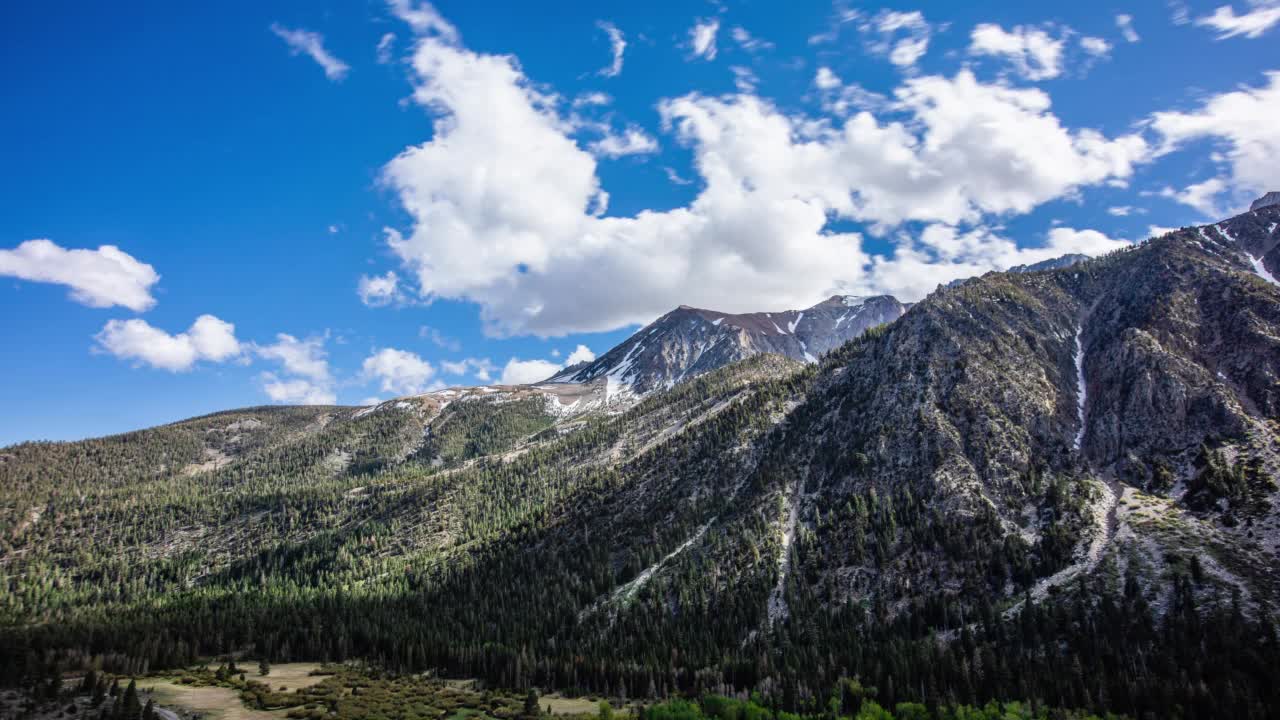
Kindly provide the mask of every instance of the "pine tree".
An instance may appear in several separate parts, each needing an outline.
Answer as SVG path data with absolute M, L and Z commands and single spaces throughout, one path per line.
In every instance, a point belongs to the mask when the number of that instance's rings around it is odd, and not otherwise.
M 267 659 L 264 658 L 259 661 L 259 674 L 264 677 L 268 676 L 270 672 L 270 665 Z
M 136 685 L 136 680 L 131 680 L 124 693 L 122 708 L 122 720 L 140 720 L 141 716 L 142 708 Z
M 524 716 L 527 718 L 536 718 L 540 716 L 540 712 L 539 699 L 538 695 L 534 689 L 530 688 L 526 696 L 524 704 Z

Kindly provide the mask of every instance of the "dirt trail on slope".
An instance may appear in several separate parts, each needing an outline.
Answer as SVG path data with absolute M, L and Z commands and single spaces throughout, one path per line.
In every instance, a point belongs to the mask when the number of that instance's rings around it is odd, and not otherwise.
M 1090 541 L 1083 554 L 1077 562 L 1038 582 L 1030 591 L 1031 599 L 1039 604 L 1048 596 L 1050 589 L 1064 585 L 1081 575 L 1088 575 L 1096 568 L 1104 553 L 1115 537 L 1118 527 L 1118 505 L 1122 490 L 1120 484 L 1113 479 L 1098 482 L 1103 496 L 1090 508 L 1095 521 L 1092 525 Z M 1003 613 L 1008 618 L 1020 611 L 1024 601 L 1020 601 Z

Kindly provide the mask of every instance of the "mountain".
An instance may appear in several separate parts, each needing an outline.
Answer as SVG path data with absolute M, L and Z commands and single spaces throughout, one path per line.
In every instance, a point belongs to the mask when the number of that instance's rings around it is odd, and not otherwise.
M 1040 272 L 1050 270 L 1062 269 L 1089 260 L 1089 256 L 1081 254 L 1065 254 L 1065 255 L 1031 264 L 1020 265 L 1009 268 L 1008 272 L 1019 273 Z
M 676 347 L 701 323 L 723 328 L 732 316 L 680 308 L 623 345 L 622 357 L 586 382 L 436 392 L 364 408 L 248 408 L 113 437 L 73 443 L 25 443 L 0 452 L 0 675 L 37 675 L 54 662 L 140 670 L 187 665 L 202 657 L 240 650 L 280 660 L 366 659 L 395 671 L 433 670 L 509 688 L 580 689 L 615 696 L 758 692 L 780 708 L 811 709 L 851 694 L 873 693 L 883 705 L 1020 699 L 1142 717 L 1280 717 L 1280 649 L 1274 620 L 1280 602 L 1280 294 L 1280 204 L 1213 224 L 1183 229 L 1063 270 L 996 273 L 938 290 L 893 321 L 867 330 L 811 363 L 762 352 L 664 388 L 660 332 Z M 656 357 L 650 391 L 619 408 L 606 405 L 611 373 L 637 384 L 639 357 Z M 753 315 L 737 323 L 752 341 L 766 319 L 777 342 L 797 342 L 806 316 Z
M 640 395 L 659 390 L 760 353 L 771 353 L 807 362 L 816 362 L 818 357 L 875 326 L 896 320 L 907 308 L 891 296 L 856 297 L 838 295 L 805 310 L 732 314 L 683 306 L 664 315 L 594 361 L 570 367 L 548 380 L 552 383 L 586 383 L 605 378 L 608 396 Z
M 1264 208 L 1280 204 L 1280 192 L 1273 191 L 1267 193 L 1253 202 L 1250 207 L 1250 212 L 1255 212 Z
M 1030 264 L 1019 265 L 1008 268 L 1005 272 L 1016 273 L 1029 273 L 1063 269 L 1091 259 L 1088 255 L 1072 253 Z M 943 286 L 949 288 L 957 287 L 976 279 L 975 277 L 956 278 Z

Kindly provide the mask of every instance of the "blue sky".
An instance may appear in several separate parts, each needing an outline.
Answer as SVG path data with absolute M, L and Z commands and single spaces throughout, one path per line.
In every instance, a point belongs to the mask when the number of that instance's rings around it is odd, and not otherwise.
M 0 327 L 6 340 L 0 359 L 0 442 L 79 438 L 153 425 L 211 411 L 274 402 L 361 403 L 448 385 L 537 379 L 562 363 L 602 353 L 642 324 L 682 302 L 736 312 L 804 307 L 834 292 L 891 294 L 914 301 L 941 282 L 1073 251 L 1104 252 L 1154 231 L 1228 215 L 1280 180 L 1280 59 L 1275 52 L 1280 3 L 1082 2 L 1045 6 L 1023 3 L 562 3 L 369 2 L 8 4 L 0 13 L 0 83 L 7 111 L 0 114 Z

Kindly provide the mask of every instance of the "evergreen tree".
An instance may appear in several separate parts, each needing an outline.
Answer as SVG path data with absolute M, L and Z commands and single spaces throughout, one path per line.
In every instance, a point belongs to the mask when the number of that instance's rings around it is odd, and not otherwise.
M 530 688 L 524 701 L 523 716 L 527 718 L 537 718 L 541 715 L 538 693 L 532 688 Z

